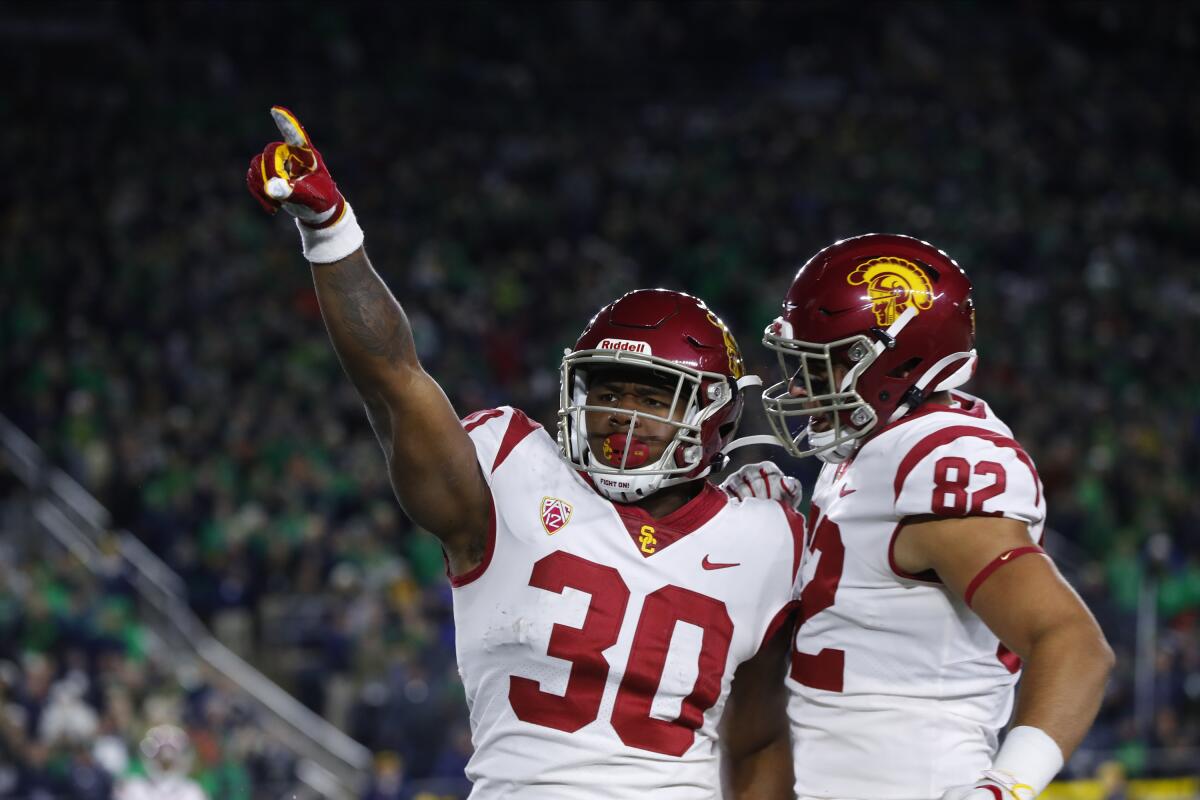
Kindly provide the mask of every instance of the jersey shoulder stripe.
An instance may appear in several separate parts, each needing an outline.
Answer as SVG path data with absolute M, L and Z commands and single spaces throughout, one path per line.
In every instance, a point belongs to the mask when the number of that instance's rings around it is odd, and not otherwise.
M 462 419 L 463 427 L 475 444 L 481 466 L 487 467 L 490 476 L 507 460 L 516 447 L 530 434 L 542 429 L 541 425 L 527 416 L 522 410 L 505 406 L 498 408 L 477 411 Z
M 1041 504 L 1041 482 L 1031 458 L 1015 440 L 998 432 L 974 426 L 950 426 L 936 431 L 919 440 L 908 452 L 900 462 L 894 482 L 894 497 L 898 500 L 907 478 L 916 466 L 934 450 L 963 437 L 979 438 L 990 442 L 996 446 L 1012 449 L 1019 460 L 1029 469 L 1033 479 L 1036 497 L 1035 504 Z
M 518 409 L 513 409 L 512 415 L 491 468 L 493 475 L 518 444 L 528 435 L 542 428 L 540 424 L 528 418 L 526 414 Z
M 485 424 L 490 420 L 503 416 L 504 412 L 502 409 L 487 409 L 474 412 L 462 418 L 460 421 L 467 433 L 470 433 L 477 428 Z

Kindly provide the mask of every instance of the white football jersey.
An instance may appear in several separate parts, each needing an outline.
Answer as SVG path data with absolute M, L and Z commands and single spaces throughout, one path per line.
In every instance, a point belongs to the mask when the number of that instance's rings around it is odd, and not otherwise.
M 642 800 L 649 796 L 671 800 L 720 798 L 716 728 L 737 666 L 757 653 L 767 637 L 788 617 L 803 538 L 803 519 L 769 500 L 733 500 L 709 483 L 695 499 L 666 517 L 653 519 L 638 508 L 609 502 L 563 459 L 554 440 L 521 412 L 508 407 L 475 413 L 464 420 L 493 496 L 493 532 L 483 563 L 463 576 L 452 576 L 457 656 L 469 708 L 474 748 L 466 773 L 474 783 L 471 799 Z
M 798 797 L 888 800 L 939 798 L 947 787 L 971 782 L 992 763 L 998 734 L 1010 715 L 1020 664 L 961 599 L 944 587 L 933 572 L 910 576 L 895 565 L 891 548 L 905 518 L 917 516 L 1005 516 L 1028 523 L 1031 542 L 1040 542 L 1046 507 L 1035 466 L 1006 427 L 979 399 L 955 393 L 956 406 L 926 405 L 867 440 L 850 462 L 825 465 L 815 486 L 801 571 L 801 611 L 787 680 Z

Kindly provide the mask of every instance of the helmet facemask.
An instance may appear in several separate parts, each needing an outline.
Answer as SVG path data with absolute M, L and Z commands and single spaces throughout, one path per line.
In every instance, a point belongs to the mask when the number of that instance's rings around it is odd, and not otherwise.
M 858 379 L 878 357 L 881 349 L 865 335 L 857 335 L 827 343 L 805 342 L 776 334 L 769 328 L 763 339 L 764 346 L 776 353 L 783 379 L 764 389 L 762 399 L 768 422 L 779 441 L 790 455 L 797 457 L 813 455 L 829 463 L 839 463 L 853 454 L 859 440 L 876 426 L 878 419 L 876 412 L 857 390 Z M 836 388 L 831 385 L 837 364 L 848 359 L 852 364 Z M 793 385 L 803 390 L 803 396 L 795 396 L 791 393 Z M 829 421 L 829 427 L 823 430 L 814 429 L 823 420 Z M 793 428 L 793 420 L 803 424 Z
M 880 421 L 878 412 L 858 391 L 859 381 L 885 351 L 895 346 L 896 338 L 918 313 L 911 305 L 887 329 L 871 328 L 873 339 L 865 334 L 854 335 L 828 343 L 814 343 L 792 338 L 793 326 L 779 318 L 765 330 L 763 344 L 777 354 L 784 379 L 763 391 L 763 403 L 768 421 L 780 442 L 791 455 L 798 457 L 813 455 L 828 463 L 840 463 L 852 455 L 864 437 L 876 428 Z M 919 404 L 928 392 L 948 391 L 968 380 L 974 372 L 977 354 L 972 350 L 948 354 L 933 364 L 922 368 L 905 388 L 898 387 L 898 403 L 884 424 L 895 422 Z M 828 383 L 838 361 L 852 364 L 835 391 L 830 390 Z M 796 417 L 808 417 L 807 425 L 794 432 L 788 421 Z M 815 423 L 822 418 L 830 420 L 830 428 L 820 431 L 814 430 Z M 793 396 L 790 389 L 800 381 L 806 396 Z
M 976 361 L 974 349 L 975 324 L 970 282 L 954 259 L 927 242 L 899 234 L 873 233 L 838 240 L 812 256 L 798 270 L 782 302 L 782 314 L 766 328 L 763 344 L 778 355 L 784 379 L 763 392 L 767 418 L 780 443 L 794 456 L 816 455 L 826 462 L 845 461 L 864 442 L 940 393 L 952 390 L 970 378 Z M 836 376 L 836 385 L 822 385 L 822 376 Z
M 564 459 L 578 469 L 590 475 L 597 490 L 610 500 L 626 503 L 641 500 L 662 488 L 702 478 L 710 472 L 714 465 L 705 462 L 702 426 L 733 399 L 735 390 L 724 375 L 698 370 L 644 353 L 594 349 L 566 352 L 561 368 L 558 440 Z M 666 379 L 666 390 L 672 395 L 669 407 L 660 415 L 637 409 L 625 409 L 587 403 L 589 382 L 604 372 L 618 368 L 630 371 L 636 381 L 638 372 L 645 376 L 645 383 L 662 384 Z M 589 412 L 628 416 L 627 432 L 618 463 L 605 463 L 604 456 L 593 453 L 588 441 L 587 416 Z M 631 438 L 642 420 L 669 426 L 673 433 L 659 457 L 651 463 L 640 463 Z

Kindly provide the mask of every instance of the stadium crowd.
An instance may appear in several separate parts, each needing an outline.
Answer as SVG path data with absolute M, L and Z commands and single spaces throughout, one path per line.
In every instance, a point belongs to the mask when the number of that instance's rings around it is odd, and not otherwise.
M 361 405 L 328 344 L 294 232 L 262 215 L 241 186 L 246 161 L 274 131 L 265 110 L 275 102 L 295 109 L 331 164 L 367 233 L 368 250 L 411 316 L 423 360 L 462 413 L 510 402 L 553 427 L 560 355 L 597 307 L 633 287 L 662 284 L 706 297 L 731 325 L 760 373 L 774 368 L 756 342 L 794 270 L 808 254 L 840 236 L 885 229 L 927 238 L 952 253 L 976 283 L 981 369 L 970 386 L 1012 424 L 1040 468 L 1061 559 L 1118 651 L 1118 672 L 1084 752 L 1115 754 L 1131 775 L 1194 773 L 1200 732 L 1200 367 L 1200 271 L 1199 105 L 1194 102 L 1200 15 L 1194 7 L 1068 2 L 1049 7 L 919 4 L 565 4 L 541 7 L 313 6 L 265 56 L 258 20 L 272 5 L 246 4 L 24 8 L 32 34 L 0 56 L 10 83 L 2 107 L 28 124 L 0 126 L 0 146 L 15 159 L 0 203 L 5 292 L 0 297 L 0 408 L 186 579 L 195 611 L 301 699 L 413 778 L 460 777 L 471 746 L 455 665 L 449 594 L 436 541 L 413 529 L 395 504 Z M 127 695 L 165 681 L 143 658 L 119 601 L 57 562 L 26 570 L 22 636 L 0 636 L 0 652 L 22 688 L 83 672 L 104 732 L 123 707 L 100 687 L 128 682 Z M 82 602 L 96 608 L 110 658 L 53 649 L 37 615 Z M 1137 608 L 1154 586 L 1158 614 L 1153 704 L 1135 702 Z M 44 64 L 69 49 L 64 78 L 47 94 Z M 1076 776 L 1098 765 L 1082 757 L 1067 768 Z M 787 464 L 811 484 L 815 464 Z
M 197 784 L 208 797 L 247 800 L 264 797 L 260 789 L 287 787 L 294 771 L 295 759 L 265 736 L 246 703 L 193 666 L 173 660 L 170 647 L 138 621 L 136 599 L 112 540 L 105 542 L 102 568 L 95 574 L 66 550 L 47 545 L 28 514 L 28 495 L 0 459 L 0 798 L 102 800 L 142 797 L 124 792 L 148 775 L 165 778 L 169 769 L 190 767 Z M 148 745 L 146 735 L 158 726 L 184 727 L 188 739 L 169 760 Z

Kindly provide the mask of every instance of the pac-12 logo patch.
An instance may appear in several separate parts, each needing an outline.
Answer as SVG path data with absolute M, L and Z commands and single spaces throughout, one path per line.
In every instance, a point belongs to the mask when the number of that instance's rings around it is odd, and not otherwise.
M 913 262 L 897 257 L 882 257 L 872 259 L 858 266 L 847 278 L 849 284 L 854 285 L 866 284 L 878 326 L 887 328 L 908 308 L 912 307 L 918 312 L 931 308 L 934 301 L 933 287 L 925 272 Z
M 540 512 L 541 522 L 548 535 L 552 535 L 566 525 L 569 521 L 573 510 L 572 505 L 560 499 L 546 496 L 542 498 Z

